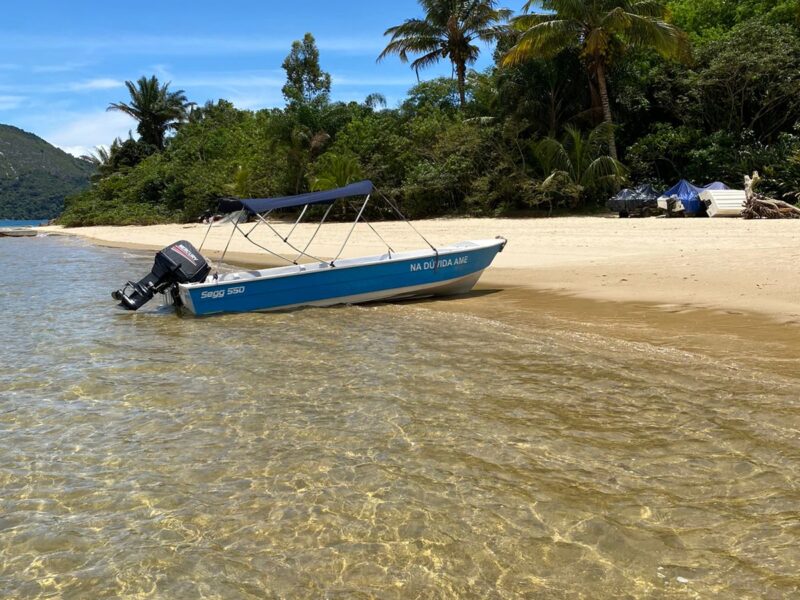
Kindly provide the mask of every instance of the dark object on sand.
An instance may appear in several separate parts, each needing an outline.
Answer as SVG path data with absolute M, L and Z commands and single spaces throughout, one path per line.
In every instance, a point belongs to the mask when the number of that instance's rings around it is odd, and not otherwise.
M 620 218 L 626 218 L 630 216 L 635 216 L 648 217 L 659 213 L 657 201 L 660 195 L 651 185 L 647 184 L 631 189 L 624 189 L 607 202 L 608 209 L 619 214 Z
M 700 198 L 700 194 L 704 191 L 709 190 L 725 190 L 729 189 L 726 185 L 720 182 L 714 182 L 705 186 L 699 187 L 686 180 L 680 180 L 677 184 L 665 192 L 659 199 L 659 205 L 666 213 L 667 217 L 676 216 L 684 216 L 703 217 L 707 216 L 707 208 Z

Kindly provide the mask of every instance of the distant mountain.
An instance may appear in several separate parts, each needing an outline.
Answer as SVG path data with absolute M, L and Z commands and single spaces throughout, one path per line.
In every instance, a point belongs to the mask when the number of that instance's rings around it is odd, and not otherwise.
M 84 160 L 78 159 L 55 147 L 37 136 L 12 126 L 0 125 L 0 219 L 47 219 L 56 217 L 63 209 L 64 197 L 89 185 L 89 177 L 94 171 L 94 166 Z

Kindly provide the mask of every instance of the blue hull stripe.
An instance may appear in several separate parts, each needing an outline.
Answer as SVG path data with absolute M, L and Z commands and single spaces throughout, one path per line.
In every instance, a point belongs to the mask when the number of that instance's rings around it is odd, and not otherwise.
M 434 256 L 363 264 L 339 268 L 331 268 L 283 277 L 233 281 L 213 286 L 187 287 L 196 316 L 229 312 L 244 312 L 270 310 L 335 299 L 419 286 L 432 286 L 438 283 L 466 277 L 484 270 L 490 265 L 500 249 L 500 245 L 453 252 L 441 257 L 436 269 Z

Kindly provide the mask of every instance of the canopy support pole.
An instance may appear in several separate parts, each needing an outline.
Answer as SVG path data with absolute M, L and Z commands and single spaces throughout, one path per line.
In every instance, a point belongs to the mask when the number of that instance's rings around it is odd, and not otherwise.
M 218 261 L 215 269 L 214 280 L 217 280 L 219 272 L 219 267 L 226 255 L 231 242 L 235 233 L 238 228 L 238 224 L 234 222 L 234 226 L 231 232 L 229 239 L 221 256 Z
M 331 267 L 334 267 L 336 262 L 339 258 L 343 252 L 351 236 L 354 231 L 356 226 L 361 218 L 365 209 L 371 198 L 371 194 L 368 194 L 345 240 L 343 244 L 335 258 L 329 263 Z
M 405 216 L 393 202 L 384 194 L 378 190 L 378 192 L 385 201 L 404 222 L 409 225 L 414 232 L 435 252 L 438 258 L 438 249 L 425 238 L 413 225 Z
M 305 205 L 302 211 L 291 230 L 288 235 L 284 238 L 284 242 L 287 243 L 289 238 L 293 233 L 305 215 L 309 205 Z
M 200 252 L 202 252 L 203 247 L 206 242 L 211 230 L 213 223 L 213 221 L 209 220 L 209 223 L 205 233 L 204 237 L 198 250 Z
M 389 256 L 391 259 L 391 256 L 394 251 L 390 244 L 383 238 L 380 234 L 371 224 L 365 217 L 362 217 L 362 221 L 370 228 L 387 248 L 389 252 Z
M 334 205 L 332 202 L 329 206 L 318 225 L 314 233 L 309 240 L 303 250 L 295 259 L 295 261 L 302 257 L 304 255 L 308 256 L 306 253 L 311 244 L 316 237 L 320 230 L 330 213 Z
M 236 227 L 242 234 L 248 242 L 270 254 L 283 261 L 289 262 L 291 264 L 297 265 L 296 260 L 292 260 L 273 251 L 259 244 L 252 240 L 249 236 L 255 228 L 251 229 L 250 233 L 246 233 L 240 228 L 236 224 Z
M 278 237 L 288 246 L 293 250 L 300 253 L 301 256 L 305 256 L 315 261 L 320 262 L 325 262 L 320 259 L 316 257 L 307 254 L 296 247 L 285 239 L 281 235 L 274 227 L 260 215 L 257 216 L 263 224 L 264 224 Z M 295 260 L 293 264 L 298 264 Z

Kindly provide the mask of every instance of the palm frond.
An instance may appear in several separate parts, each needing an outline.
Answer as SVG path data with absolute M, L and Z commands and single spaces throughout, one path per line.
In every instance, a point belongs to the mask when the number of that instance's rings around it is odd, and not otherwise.
M 644 47 L 653 49 L 666 58 L 685 59 L 689 54 L 689 44 L 687 35 L 672 25 L 660 20 L 629 13 L 627 26 L 621 33 L 624 40 L 633 47 Z
M 580 178 L 580 184 L 586 187 L 594 187 L 602 185 L 615 185 L 621 183 L 627 175 L 627 169 L 617 160 L 609 156 L 601 156 L 590 162 Z
M 655 18 L 663 20 L 666 18 L 668 11 L 666 6 L 664 3 L 657 0 L 637 0 L 639 1 L 630 2 L 629 12 L 642 16 Z
M 570 20 L 552 19 L 537 24 L 524 32 L 517 43 L 502 59 L 505 66 L 516 64 L 530 58 L 549 58 L 555 56 L 565 49 L 579 45 L 582 31 L 579 23 Z
M 554 138 L 545 138 L 534 145 L 534 155 L 541 167 L 544 174 L 551 174 L 557 171 L 561 171 L 570 175 L 573 173 L 573 165 L 569 153 L 563 144 Z

